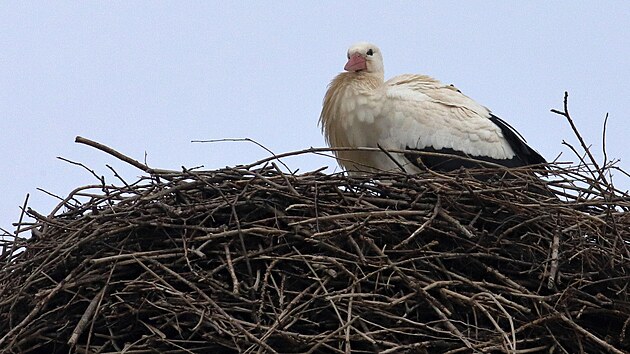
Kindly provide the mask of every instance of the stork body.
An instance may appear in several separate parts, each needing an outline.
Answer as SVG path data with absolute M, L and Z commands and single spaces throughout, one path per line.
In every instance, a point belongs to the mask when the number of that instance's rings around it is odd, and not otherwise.
M 509 167 L 514 167 L 547 162 L 542 156 L 526 144 L 525 140 L 505 122 L 452 86 L 423 75 L 403 75 L 384 81 L 383 61 L 380 50 L 374 45 L 367 43 L 359 43 L 348 49 L 348 61 L 345 67 L 346 72 L 340 74 L 333 79 L 325 96 L 320 122 L 326 140 L 331 147 L 359 147 L 380 148 L 386 150 L 414 150 L 437 153 L 430 156 L 407 153 L 392 153 L 361 151 L 335 151 L 337 160 L 344 169 L 354 173 L 398 170 L 402 167 L 407 173 L 415 173 L 424 167 L 445 172 L 463 167 L 476 167 L 480 165 L 467 158 L 490 162 Z

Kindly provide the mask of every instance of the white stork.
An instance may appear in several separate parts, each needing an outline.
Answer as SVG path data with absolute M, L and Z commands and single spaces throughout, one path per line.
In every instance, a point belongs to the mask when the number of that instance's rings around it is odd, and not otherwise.
M 326 93 L 319 122 L 328 144 L 332 147 L 358 147 L 379 148 L 385 150 L 415 150 L 439 154 L 394 153 L 359 151 L 334 151 L 339 164 L 350 173 L 404 170 L 409 173 L 415 173 L 424 168 L 447 172 L 462 167 L 477 167 L 481 165 L 467 158 L 490 162 L 508 167 L 515 167 L 546 162 L 542 156 L 528 145 L 518 132 L 483 106 L 468 97 L 451 85 L 446 85 L 428 76 L 406 74 L 384 81 L 384 70 L 381 52 L 376 45 L 361 42 L 350 47 L 347 54 L 348 60 L 344 68 L 346 72 L 341 73 L 332 80 Z

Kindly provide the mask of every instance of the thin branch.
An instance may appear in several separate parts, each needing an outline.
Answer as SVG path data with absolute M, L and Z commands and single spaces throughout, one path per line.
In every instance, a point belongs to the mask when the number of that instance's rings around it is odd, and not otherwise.
M 605 178 L 599 165 L 593 155 L 591 154 L 589 146 L 586 144 L 569 113 L 568 106 L 568 93 L 569 92 L 565 91 L 563 105 L 563 112 L 555 109 L 551 109 L 551 112 L 561 115 L 565 117 L 569 123 L 575 135 L 578 139 L 581 145 L 585 152 L 588 156 L 591 162 L 598 172 L 600 177 L 604 183 L 608 184 Z
M 205 143 L 228 142 L 249 142 L 254 144 L 265 150 L 267 152 L 276 160 L 284 166 L 286 170 L 291 172 L 292 170 L 282 161 L 280 159 L 272 150 L 268 148 L 264 145 L 253 139 L 249 138 L 224 138 L 220 139 L 200 140 L 192 140 L 191 143 Z
M 170 170 L 156 169 L 151 168 L 144 164 L 117 151 L 116 150 L 105 145 L 91 140 L 80 136 L 75 137 L 75 142 L 87 145 L 102 151 L 117 158 L 122 161 L 127 163 L 147 173 L 152 174 L 162 174 L 177 173 L 177 171 Z

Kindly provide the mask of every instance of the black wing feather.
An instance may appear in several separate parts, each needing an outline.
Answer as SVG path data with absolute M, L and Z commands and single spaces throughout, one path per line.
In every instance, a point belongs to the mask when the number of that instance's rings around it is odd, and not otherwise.
M 524 139 L 515 129 L 502 119 L 492 114 L 489 119 L 500 128 L 505 138 L 515 153 L 516 157 L 520 159 L 522 163 L 521 166 L 536 164 L 548 163 L 540 154 L 529 146 Z
M 449 148 L 436 149 L 429 147 L 418 149 L 407 147 L 407 150 L 434 153 L 438 153 L 439 155 L 408 153 L 404 154 L 405 158 L 411 163 L 417 167 L 423 169 L 427 168 L 436 171 L 448 172 L 457 170 L 462 167 L 465 168 L 477 168 L 490 167 L 482 162 L 486 162 L 507 167 L 518 167 L 523 165 L 520 160 L 516 157 L 509 159 L 496 159 L 485 156 L 475 156 L 456 150 Z
M 528 145 L 523 137 L 512 127 L 508 123 L 492 114 L 489 119 L 500 128 L 505 138 L 516 155 L 510 159 L 496 159 L 485 156 L 478 156 L 467 154 L 463 152 L 449 148 L 437 149 L 430 147 L 426 147 L 419 149 L 407 147 L 408 150 L 412 150 L 426 152 L 444 154 L 449 156 L 431 155 L 422 155 L 410 153 L 404 155 L 409 162 L 422 169 L 427 168 L 432 170 L 448 172 L 456 170 L 462 167 L 467 168 L 477 168 L 484 167 L 483 162 L 487 162 L 508 167 L 519 167 L 528 165 L 546 163 L 546 159 Z M 467 159 L 474 159 L 482 162 L 476 162 Z

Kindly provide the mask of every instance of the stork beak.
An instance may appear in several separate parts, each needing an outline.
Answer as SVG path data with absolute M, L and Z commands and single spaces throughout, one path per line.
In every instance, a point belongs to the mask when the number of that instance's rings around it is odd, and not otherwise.
M 367 68 L 366 59 L 358 53 L 356 53 L 349 58 L 348 62 L 344 65 L 344 70 L 348 71 L 355 72 L 368 69 Z

